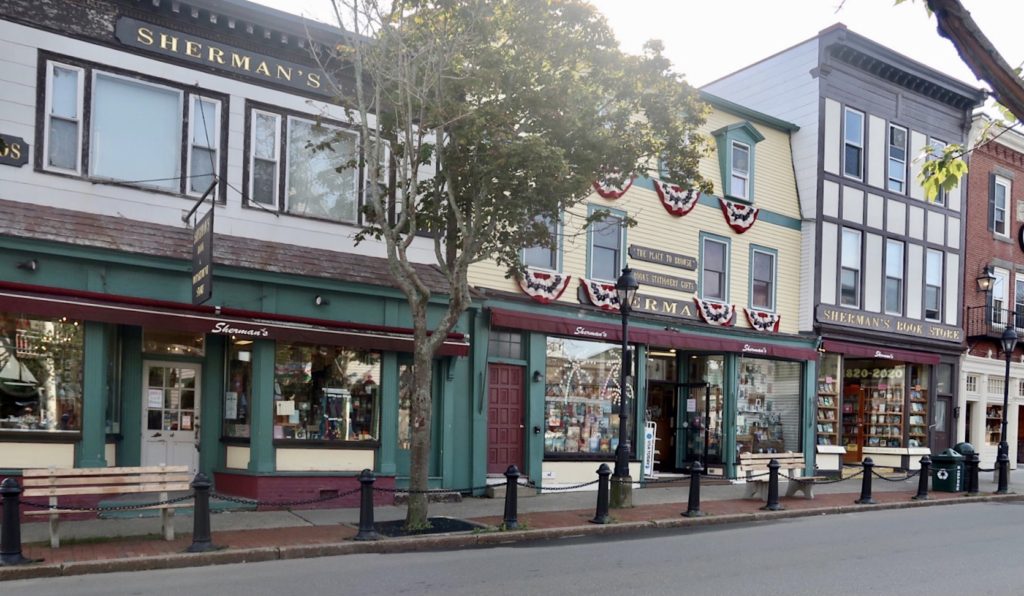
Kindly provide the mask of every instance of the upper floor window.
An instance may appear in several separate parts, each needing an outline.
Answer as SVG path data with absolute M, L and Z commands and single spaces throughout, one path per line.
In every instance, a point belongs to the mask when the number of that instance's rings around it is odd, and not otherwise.
M 907 129 L 890 124 L 889 129 L 888 152 L 888 190 L 899 193 L 904 193 L 905 189 L 907 169 Z
M 539 244 L 524 249 L 523 254 L 523 266 L 558 271 L 558 263 L 557 236 L 557 222 L 550 217 L 539 215 L 534 218 L 534 222 L 545 226 L 548 231 L 550 244 L 546 245 Z
M 727 301 L 728 257 L 728 244 L 723 241 L 705 236 L 702 240 L 700 284 L 702 299 L 722 301 Z
M 221 131 L 221 100 L 195 94 L 185 88 L 153 83 L 135 76 L 127 76 L 88 66 L 76 66 L 48 61 L 44 129 L 43 168 L 47 170 L 149 187 L 181 194 L 200 194 L 206 191 L 220 172 L 220 149 L 225 141 Z M 90 79 L 90 97 L 86 103 L 84 81 Z
M 1009 236 L 1009 225 L 1007 221 L 1007 215 L 1011 193 L 1011 181 L 998 175 L 991 175 L 990 180 L 989 217 L 989 229 L 998 234 L 1004 236 Z
M 995 267 L 993 271 L 994 277 L 990 291 L 992 323 L 996 325 L 1005 325 L 1009 319 L 1007 307 L 1009 303 L 1009 273 L 1007 270 Z
M 750 154 L 750 148 L 748 145 L 733 141 L 732 146 L 731 175 L 731 185 L 732 193 L 735 197 L 749 200 Z
M 885 312 L 889 314 L 901 315 L 903 311 L 904 251 L 904 243 L 891 239 L 886 241 L 885 268 L 886 272 L 885 285 Z
M 755 145 L 766 138 L 749 122 L 743 120 L 711 132 L 715 138 L 721 176 L 723 197 L 752 203 L 756 195 L 754 175 L 756 168 L 756 150 Z
M 1024 327 L 1024 279 L 1019 272 L 1015 280 L 1014 309 L 1015 317 L 1014 326 L 1018 328 Z
M 860 290 L 861 254 L 861 232 L 844 228 L 842 236 L 840 286 L 840 302 L 841 306 L 859 307 Z
M 858 179 L 863 179 L 863 151 L 864 129 L 864 113 L 846 107 L 844 115 L 844 175 L 850 177 Z
M 618 279 L 623 265 L 623 248 L 625 244 L 623 218 L 616 215 L 608 215 L 603 220 L 595 222 L 590 227 L 590 265 L 589 278 L 612 282 Z
M 765 249 L 753 248 L 751 264 L 751 306 L 758 309 L 775 311 L 775 285 L 774 281 L 776 276 L 776 256 L 774 252 Z
M 929 143 L 930 150 L 929 151 L 928 160 L 934 160 L 942 157 L 947 144 L 943 141 L 932 138 Z M 946 205 L 947 191 L 940 187 L 933 202 L 937 205 Z
M 941 298 L 943 282 L 942 268 L 943 262 L 943 254 L 941 251 L 929 249 L 926 256 L 925 287 L 925 319 L 937 321 L 941 319 Z
M 359 208 L 359 172 L 355 164 L 358 153 L 358 134 L 340 126 L 298 116 L 286 115 L 260 109 L 252 109 L 250 116 L 249 181 L 249 200 L 291 214 L 348 223 L 357 223 Z

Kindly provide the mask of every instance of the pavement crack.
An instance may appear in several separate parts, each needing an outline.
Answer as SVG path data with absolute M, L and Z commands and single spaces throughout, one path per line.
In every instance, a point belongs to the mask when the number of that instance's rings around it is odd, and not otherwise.
M 289 512 L 296 517 L 303 521 L 310 526 L 315 526 L 316 524 L 311 520 L 305 517 L 298 512 L 294 510 L 290 510 Z

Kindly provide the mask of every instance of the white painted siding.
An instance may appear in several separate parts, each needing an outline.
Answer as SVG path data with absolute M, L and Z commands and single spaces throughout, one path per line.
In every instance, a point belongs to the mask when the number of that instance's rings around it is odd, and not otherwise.
M 925 146 L 927 139 L 926 135 L 916 131 L 910 131 L 910 144 L 908 157 L 911 161 L 910 168 L 910 174 L 908 182 L 911 197 L 917 199 L 922 200 L 926 199 L 923 187 L 918 183 L 918 178 L 921 171 L 922 161 L 918 158 Z
M 882 196 L 868 193 L 867 198 L 867 210 L 866 217 L 868 226 L 880 230 L 883 228 L 883 223 L 885 211 L 885 202 Z
M 954 217 L 947 217 L 947 229 L 946 244 L 951 249 L 958 250 L 960 247 L 960 218 Z
M 864 192 L 853 187 L 843 186 L 843 193 L 842 211 L 844 220 L 860 224 L 864 224 Z
M 908 243 L 907 248 L 908 258 L 906 276 L 907 309 L 906 316 L 912 319 L 920 319 L 922 315 L 922 292 L 924 261 L 924 251 L 921 245 Z
M 837 218 L 839 217 L 839 185 L 832 181 L 826 179 L 823 183 L 823 194 L 822 211 L 824 215 Z
M 825 304 L 836 304 L 837 266 L 839 239 L 839 230 L 836 224 L 826 222 L 822 224 L 822 244 L 820 248 L 821 261 L 819 282 L 821 302 Z
M 865 258 L 862 276 L 864 280 L 864 310 L 872 312 L 881 312 L 882 306 L 882 278 L 884 271 L 882 265 L 883 238 L 879 235 L 867 233 L 865 240 Z
M 920 207 L 910 206 L 909 209 L 909 226 L 908 235 L 913 238 L 919 240 L 924 240 L 924 209 Z
M 867 156 L 868 176 L 867 183 L 877 188 L 884 189 L 886 182 L 886 159 L 887 143 L 886 124 L 885 120 L 876 116 L 869 115 L 868 119 Z
M 340 107 L 279 91 L 152 59 L 142 54 L 74 39 L 0 20 L 0 55 L 3 59 L 0 75 L 0 128 L 6 133 L 21 136 L 34 144 L 36 129 L 35 112 L 38 50 L 42 49 L 96 63 L 100 68 L 107 65 L 227 95 L 227 184 L 226 204 L 217 208 L 217 233 L 322 249 L 382 257 L 386 255 L 383 243 L 367 240 L 356 246 L 353 239 L 358 230 L 355 226 L 271 213 L 252 208 L 243 208 L 239 190 L 242 186 L 244 127 L 244 107 L 247 99 L 315 116 L 320 115 L 345 121 L 345 113 Z M 191 208 L 195 198 L 99 183 L 84 179 L 35 172 L 31 165 L 20 168 L 0 168 L 0 188 L 5 199 L 50 206 L 182 228 L 181 215 Z M 434 262 L 430 239 L 416 239 L 409 255 L 414 262 Z
M 892 199 L 887 199 L 887 216 L 886 229 L 889 233 L 901 235 L 906 235 L 906 205 L 900 201 Z
M 704 86 L 708 92 L 798 125 L 801 129 L 792 134 L 791 143 L 799 199 L 803 218 L 814 218 L 817 213 L 819 102 L 819 82 L 810 72 L 818 65 L 818 39 L 814 38 Z
M 945 226 L 944 215 L 936 211 L 927 211 L 927 228 L 926 226 L 927 241 L 931 243 L 942 244 L 944 243 Z
M 959 308 L 959 286 L 958 282 L 961 278 L 959 265 L 960 261 L 960 255 L 955 253 L 946 253 L 945 292 L 945 323 L 949 325 L 956 325 Z
M 840 172 L 841 147 L 840 134 L 841 108 L 839 102 L 825 98 L 825 114 L 824 149 L 824 171 L 838 175 Z

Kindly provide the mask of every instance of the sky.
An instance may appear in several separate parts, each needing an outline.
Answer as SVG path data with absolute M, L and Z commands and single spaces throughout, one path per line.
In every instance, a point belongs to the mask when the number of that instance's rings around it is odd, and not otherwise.
M 851 30 L 973 86 L 984 87 L 963 63 L 950 42 L 937 34 L 934 17 L 927 14 L 923 0 L 909 0 L 897 6 L 889 0 L 590 0 L 607 18 L 625 51 L 639 54 L 646 39 L 661 39 L 665 45 L 667 56 L 692 85 L 700 86 L 812 37 L 830 25 L 841 22 Z M 1015 67 L 1024 62 L 1024 36 L 1019 33 L 1024 20 L 1024 3 L 1019 0 L 961 0 L 980 27 L 1011 66 Z M 329 0 L 255 0 L 261 4 L 322 21 L 332 22 Z

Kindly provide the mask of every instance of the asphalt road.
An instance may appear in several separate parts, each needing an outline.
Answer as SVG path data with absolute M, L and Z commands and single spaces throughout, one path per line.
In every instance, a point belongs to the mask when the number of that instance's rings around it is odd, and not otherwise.
M 579 594 L 588 596 L 657 594 L 716 595 L 824 595 L 897 594 L 920 595 L 1024 595 L 1024 567 L 1019 560 L 1024 547 L 1024 503 L 1003 502 L 857 513 L 685 530 L 651 530 L 620 539 L 571 539 L 490 549 L 392 555 L 363 555 L 148 572 L 126 573 L 0 583 L 0 594 L 5 596 L 164 595 L 172 596 L 361 595 L 441 594 L 446 596 Z

